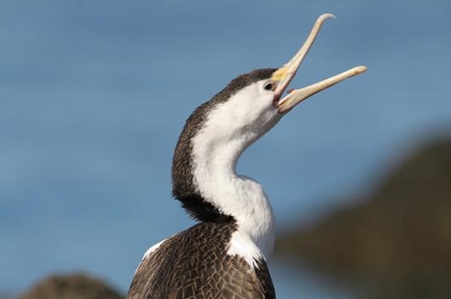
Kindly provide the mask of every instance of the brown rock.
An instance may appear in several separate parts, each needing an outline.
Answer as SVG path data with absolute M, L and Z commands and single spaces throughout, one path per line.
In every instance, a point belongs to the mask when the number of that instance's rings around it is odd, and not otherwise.
M 319 223 L 309 228 L 293 229 L 281 234 L 277 242 L 276 253 L 310 261 L 314 264 L 335 272 L 364 274 L 391 275 L 414 275 L 420 273 L 451 273 L 451 140 L 432 144 L 415 153 L 390 174 L 383 182 L 378 192 L 367 198 L 351 201 L 359 204 L 336 211 Z
M 18 297 L 18 299 L 121 299 L 125 298 L 124 296 L 103 281 L 99 279 L 88 276 L 84 274 L 72 274 L 68 275 L 54 275 L 47 277 L 40 281 L 25 293 Z

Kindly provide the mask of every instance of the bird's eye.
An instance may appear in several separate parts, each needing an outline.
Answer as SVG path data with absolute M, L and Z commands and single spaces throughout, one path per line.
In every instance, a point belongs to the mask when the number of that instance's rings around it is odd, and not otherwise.
M 265 83 L 264 88 L 266 90 L 271 91 L 269 90 L 274 90 L 275 87 L 275 83 L 273 82 L 269 81 Z

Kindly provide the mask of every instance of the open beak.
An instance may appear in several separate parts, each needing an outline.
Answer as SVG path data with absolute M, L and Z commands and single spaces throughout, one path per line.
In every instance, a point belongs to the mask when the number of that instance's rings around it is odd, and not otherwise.
M 316 38 L 320 30 L 326 19 L 327 19 L 335 16 L 331 14 L 323 14 L 316 21 L 307 39 L 301 48 L 291 60 L 282 67 L 275 71 L 271 78 L 272 81 L 276 82 L 274 105 L 278 109 L 280 113 L 286 113 L 298 104 L 309 97 L 338 83 L 348 78 L 365 72 L 367 68 L 364 66 L 358 66 L 339 74 L 326 79 L 303 88 L 290 91 L 288 95 L 281 99 L 282 95 L 285 91 L 294 77 L 301 64 Z

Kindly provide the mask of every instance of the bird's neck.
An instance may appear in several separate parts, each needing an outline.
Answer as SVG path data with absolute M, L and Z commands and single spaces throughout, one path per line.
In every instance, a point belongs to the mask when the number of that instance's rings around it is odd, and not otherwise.
M 236 164 L 242 152 L 260 136 L 249 134 L 224 140 L 221 134 L 210 133 L 207 128 L 195 136 L 192 141 L 192 160 L 193 182 L 197 190 L 205 200 L 219 210 L 221 214 L 232 216 L 236 222 L 238 229 L 237 233 L 244 243 L 250 241 L 247 251 L 258 251 L 254 255 L 262 254 L 267 260 L 272 253 L 275 235 L 275 221 L 273 211 L 269 201 L 261 185 L 249 177 L 237 175 L 236 170 Z

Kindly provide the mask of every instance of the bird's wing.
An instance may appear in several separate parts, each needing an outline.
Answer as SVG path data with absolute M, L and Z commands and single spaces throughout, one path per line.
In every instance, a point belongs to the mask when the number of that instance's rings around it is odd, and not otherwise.
M 226 246 L 229 233 L 229 228 L 212 224 L 204 224 L 208 227 L 195 226 L 163 242 L 145 257 L 137 269 L 129 291 L 128 299 L 260 299 L 275 299 L 275 293 L 265 260 L 257 260 L 254 267 L 250 266 L 245 259 L 237 255 L 228 255 Z

